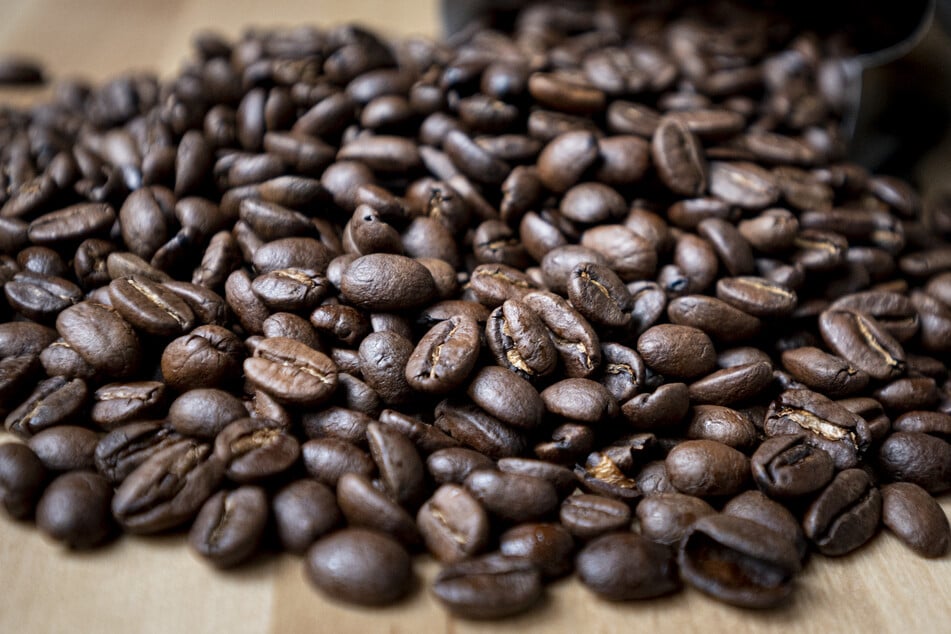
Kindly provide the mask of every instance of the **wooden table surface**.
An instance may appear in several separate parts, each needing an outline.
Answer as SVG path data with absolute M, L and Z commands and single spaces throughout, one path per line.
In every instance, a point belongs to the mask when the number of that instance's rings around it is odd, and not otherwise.
M 765 612 L 741 610 L 712 601 L 692 590 L 662 600 L 614 604 L 595 599 L 574 578 L 551 585 L 542 606 L 523 616 L 499 623 L 472 623 L 449 618 L 425 589 L 437 568 L 428 558 L 417 558 L 418 587 L 408 600 L 388 609 L 364 610 L 328 601 L 306 584 L 300 559 L 291 556 L 265 557 L 236 571 L 220 573 L 201 562 L 187 549 L 181 534 L 152 538 L 124 538 L 104 549 L 89 553 L 71 553 L 44 539 L 31 526 L 1 518 L 0 523 L 0 632 L 192 633 L 297 632 L 681 632 L 685 631 L 734 632 L 951 632 L 951 557 L 929 562 L 908 551 L 890 534 L 883 534 L 863 550 L 842 559 L 814 557 L 799 580 L 793 600 L 781 610 Z M 26 53 L 42 61 L 54 76 L 82 76 L 99 81 L 129 69 L 152 69 L 169 77 L 188 54 L 189 34 L 210 27 L 235 37 L 246 25 L 335 24 L 353 20 L 396 35 L 437 33 L 436 2 L 290 0 L 272 4 L 242 0 L 168 0 L 150 3 L 127 0 L 0 0 L 0 53 Z M 0 90 L 0 103 L 16 102 L 36 97 Z M 947 174 L 948 162 L 942 158 L 931 169 Z M 951 498 L 943 496 L 944 512 L 951 514 Z

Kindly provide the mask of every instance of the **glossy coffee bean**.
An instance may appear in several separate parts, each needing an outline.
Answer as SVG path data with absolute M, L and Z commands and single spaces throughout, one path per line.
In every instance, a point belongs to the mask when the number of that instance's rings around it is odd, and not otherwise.
M 379 605 L 391 603 L 407 592 L 412 576 L 410 556 L 398 542 L 382 533 L 362 528 L 347 528 L 324 537 L 318 541 L 307 551 L 305 565 L 308 578 L 317 588 L 332 598 L 362 605 Z
M 832 481 L 812 503 L 803 519 L 803 527 L 806 535 L 824 555 L 833 556 L 845 554 L 865 544 L 877 531 L 881 519 L 882 497 L 866 472 L 860 469 L 848 469 L 838 473 Z
M 651 598 L 668 594 L 678 589 L 680 585 L 673 556 L 669 549 L 630 532 L 618 532 L 601 536 L 588 544 L 578 553 L 575 564 L 578 576 L 583 585 L 602 598 L 614 601 L 621 601 Z
M 248 559 L 256 550 L 264 532 L 268 517 L 267 498 L 262 488 L 246 486 L 230 491 L 221 491 L 207 500 L 199 512 L 189 532 L 189 545 L 201 556 L 218 568 L 232 567 Z
M 440 603 L 455 615 L 471 619 L 488 619 L 505 617 L 525 611 L 534 605 L 542 595 L 543 589 L 540 572 L 529 560 L 519 557 L 509 557 L 499 554 L 489 554 L 478 558 L 461 561 L 443 568 L 437 575 L 433 583 L 432 592 Z
M 72 549 L 87 549 L 100 545 L 109 537 L 113 529 L 110 507 L 112 488 L 106 479 L 98 474 L 87 471 L 74 471 L 62 475 L 51 482 L 39 500 L 36 511 L 37 527 L 48 536 Z

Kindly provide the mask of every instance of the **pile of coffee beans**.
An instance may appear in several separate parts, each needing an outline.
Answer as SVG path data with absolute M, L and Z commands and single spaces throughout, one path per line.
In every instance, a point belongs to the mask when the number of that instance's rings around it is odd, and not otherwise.
M 906 183 L 843 161 L 842 117 L 848 101 L 838 60 L 849 43 L 811 33 L 794 19 L 726 1 L 691 7 L 655 2 L 599 6 L 531 5 L 498 29 L 474 28 L 443 44 L 415 38 L 393 43 L 358 27 L 249 31 L 235 43 L 208 33 L 195 38 L 195 57 L 169 82 L 134 73 L 98 86 L 60 82 L 51 101 L 26 110 L 0 109 L 0 414 L 19 441 L 0 445 L 0 499 L 5 510 L 72 548 L 94 548 L 122 531 L 141 534 L 187 529 L 190 547 L 215 567 L 230 567 L 277 548 L 303 555 L 309 580 L 326 595 L 361 604 L 392 603 L 413 588 L 412 554 L 428 552 L 444 565 L 431 590 L 452 613 L 471 618 L 503 617 L 532 607 L 550 580 L 573 572 L 594 594 L 609 600 L 642 599 L 675 592 L 685 583 L 732 605 L 769 608 L 787 599 L 810 552 L 841 556 L 869 542 L 883 524 L 923 557 L 948 551 L 949 523 L 933 496 L 951 490 L 951 247 L 938 225 L 926 225 L 918 196 Z

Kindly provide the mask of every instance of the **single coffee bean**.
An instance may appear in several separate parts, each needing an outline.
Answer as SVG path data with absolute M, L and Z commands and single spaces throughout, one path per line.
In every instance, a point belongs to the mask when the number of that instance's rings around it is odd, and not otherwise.
M 508 557 L 519 557 L 527 559 L 535 565 L 546 578 L 556 578 L 569 573 L 573 566 L 572 556 L 574 549 L 574 541 L 571 535 L 563 526 L 553 523 L 529 523 L 516 526 L 503 533 L 499 539 L 499 552 Z
M 813 347 L 804 347 L 783 351 L 781 356 L 784 368 L 798 380 L 812 389 L 834 398 L 842 397 L 857 393 L 864 389 L 869 381 L 869 375 L 863 371 L 851 366 L 846 360 Z
M 600 423 L 606 419 L 610 420 L 617 416 L 619 411 L 616 401 L 600 383 L 589 379 L 576 378 L 562 380 L 546 388 L 540 395 L 542 402 L 549 413 L 574 421 L 585 423 Z
M 577 555 L 575 565 L 580 582 L 600 597 L 614 601 L 654 598 L 676 591 L 680 586 L 675 562 L 672 552 L 663 545 L 657 544 L 631 532 L 621 532 L 604 535 L 587 544 Z
M 712 370 L 716 364 L 716 352 L 711 340 L 703 331 L 693 327 L 668 324 L 654 326 L 646 331 L 638 338 L 637 347 L 639 355 L 649 367 L 665 375 L 688 378 L 704 374 Z
M 478 406 L 504 423 L 523 429 L 533 429 L 541 423 L 545 410 L 545 405 L 541 397 L 528 381 L 505 369 L 495 366 L 490 366 L 482 369 L 475 375 L 466 392 Z
M 73 549 L 86 549 L 98 546 L 108 538 L 114 528 L 110 512 L 110 502 L 112 498 L 112 487 L 106 479 L 98 474 L 86 471 L 73 471 L 62 475 L 51 482 L 40 499 L 36 511 L 37 527 L 49 537 Z
M 904 372 L 906 365 L 904 351 L 899 343 L 872 317 L 866 314 L 849 310 L 831 309 L 822 313 L 819 317 L 819 329 L 824 341 L 837 354 L 847 360 L 857 368 L 864 371 L 874 378 L 881 380 L 896 378 Z
M 309 406 L 317 405 L 327 400 L 337 387 L 337 367 L 329 357 L 295 340 L 281 337 L 264 338 L 254 351 L 254 355 L 244 361 L 244 371 L 248 380 L 257 387 L 269 394 L 279 401 L 294 405 Z
M 406 403 L 411 397 L 413 392 L 407 379 L 407 369 L 409 360 L 414 350 L 413 344 L 410 340 L 395 332 L 378 332 L 367 335 L 359 345 L 360 370 L 366 383 L 377 392 L 384 403 L 391 405 Z
M 165 385 L 157 381 L 138 381 L 123 383 L 110 383 L 98 389 L 94 395 L 94 402 L 90 415 L 92 421 L 102 428 L 108 431 L 136 419 L 145 419 L 157 414 L 165 405 Z
M 697 405 L 693 408 L 691 417 L 685 432 L 685 437 L 689 439 L 699 439 L 714 440 L 743 451 L 752 448 L 757 440 L 757 431 L 751 422 L 734 409 L 716 405 Z
M 8 514 L 16 519 L 25 519 L 32 515 L 47 478 L 47 472 L 38 456 L 25 444 L 12 442 L 0 444 L 0 503 Z
M 652 137 L 652 156 L 660 178 L 672 192 L 685 196 L 696 196 L 701 194 L 707 189 L 708 179 L 708 169 L 702 146 L 696 136 L 676 117 L 664 117 L 659 123 Z
M 178 442 L 183 439 L 169 427 L 158 421 L 140 421 L 119 427 L 101 438 L 95 448 L 94 458 L 96 470 L 114 484 L 122 481 L 153 454 Z
M 412 567 L 410 557 L 405 548 L 392 538 L 382 533 L 362 528 L 346 528 L 322 538 L 307 550 L 305 563 L 308 579 L 320 590 L 333 598 L 362 605 L 381 605 L 394 602 L 409 590 L 412 576 Z
M 288 484 L 275 493 L 272 504 L 276 532 L 282 547 L 295 554 L 302 554 L 319 538 L 327 533 L 340 521 L 341 515 L 333 493 L 328 487 L 314 480 L 302 479 Z
M 509 457 L 499 459 L 497 463 L 498 469 L 503 472 L 527 475 L 544 479 L 552 483 L 559 498 L 569 495 L 574 491 L 577 483 L 574 472 L 566 467 L 541 460 L 526 458 Z
M 498 364 L 526 379 L 549 374 L 555 369 L 558 359 L 558 354 L 545 325 L 535 312 L 522 302 L 515 300 L 508 300 L 490 314 L 486 323 L 485 334 L 486 340 Z
M 751 457 L 751 467 L 755 483 L 762 491 L 775 498 L 784 498 L 804 496 L 824 488 L 832 479 L 835 467 L 832 457 L 821 448 L 811 445 L 804 434 L 791 434 L 774 436 L 763 441 Z
M 651 541 L 667 545 L 677 545 L 693 523 L 699 518 L 717 513 L 708 503 L 697 497 L 671 492 L 669 493 L 658 493 L 645 498 L 638 503 L 636 511 L 641 535 Z
M 692 440 L 680 443 L 668 453 L 665 463 L 672 484 L 681 492 L 702 497 L 709 496 L 729 495 L 737 493 L 749 479 L 750 469 L 748 458 L 735 449 L 721 443 L 709 440 Z
M 169 343 L 162 353 L 161 362 L 162 377 L 170 388 L 181 391 L 198 388 L 211 388 L 231 382 L 241 374 L 241 363 L 246 355 L 243 344 L 231 331 L 216 325 L 203 325 Z
M 628 505 L 620 501 L 599 495 L 581 494 L 567 497 L 561 505 L 559 512 L 560 523 L 574 536 L 582 540 L 590 540 L 610 532 L 629 529 L 631 522 L 631 511 Z
M 96 447 L 100 436 L 94 431 L 86 428 L 70 425 L 60 425 L 42 431 L 30 438 L 28 444 L 40 459 L 46 469 L 52 471 L 92 470 L 95 468 L 94 457 Z
M 716 282 L 716 296 L 734 307 L 756 317 L 781 317 L 790 315 L 796 307 L 798 300 L 796 292 L 762 278 L 747 276 L 722 278 Z
M 116 218 L 115 210 L 107 203 L 81 203 L 42 215 L 30 223 L 28 231 L 29 238 L 32 244 L 54 246 L 66 243 L 77 243 L 87 238 L 96 237 L 108 232 Z
M 574 268 L 569 279 L 567 288 L 569 300 L 575 308 L 591 322 L 611 328 L 622 328 L 630 323 L 631 317 L 627 310 L 631 300 L 630 294 L 619 277 L 610 268 L 591 263 L 584 263 Z
M 480 346 L 480 327 L 474 319 L 463 316 L 454 316 L 434 326 L 419 342 L 408 360 L 406 367 L 406 379 L 410 386 L 419 391 L 434 393 L 446 393 L 462 385 L 475 366 Z
M 216 436 L 214 445 L 215 457 L 226 467 L 225 475 L 231 480 L 242 484 L 261 481 L 283 473 L 296 463 L 302 451 L 297 440 L 278 423 L 264 419 L 242 418 L 227 425 Z
M 205 502 L 194 521 L 189 533 L 189 545 L 200 555 L 218 568 L 227 568 L 240 564 L 252 556 L 257 549 L 267 523 L 268 515 L 267 496 L 262 488 L 251 486 L 244 486 L 231 491 L 220 491 Z
M 489 539 L 489 519 L 486 512 L 476 499 L 463 487 L 453 484 L 443 484 L 420 509 L 416 519 L 423 540 L 428 550 L 435 558 L 444 563 L 452 563 L 477 555 L 486 549 Z
M 553 485 L 544 479 L 533 476 L 489 470 L 478 470 L 469 474 L 463 483 L 466 489 L 491 513 L 506 522 L 517 523 L 542 519 L 552 513 L 558 505 L 557 493 Z
M 792 578 L 800 570 L 800 559 L 794 545 L 783 536 L 748 519 L 720 514 L 701 518 L 692 525 L 681 542 L 678 560 L 683 578 L 688 583 L 708 595 L 740 607 L 766 608 L 777 605 L 790 595 Z
M 309 474 L 320 482 L 331 487 L 336 487 L 340 477 L 346 473 L 353 472 L 368 476 L 374 473 L 376 467 L 368 453 L 351 443 L 335 438 L 328 437 L 309 440 L 301 445 L 301 455 L 305 468 Z
M 380 531 L 393 537 L 407 546 L 418 544 L 421 538 L 418 528 L 412 516 L 402 507 L 376 488 L 367 477 L 353 472 L 342 474 L 337 484 L 337 495 L 339 507 L 350 526 L 358 526 Z
M 28 437 L 45 429 L 51 428 L 65 423 L 78 422 L 79 414 L 87 403 L 88 389 L 86 383 L 78 378 L 70 380 L 61 376 L 55 376 L 38 383 L 32 394 L 6 417 L 5 428 L 9 431 L 22 437 Z
M 942 557 L 947 551 L 951 542 L 951 530 L 947 517 L 935 499 L 922 488 L 912 483 L 900 482 L 881 487 L 883 524 L 887 527 L 907 546 L 922 556 L 930 558 Z
M 205 501 L 216 489 L 223 475 L 224 467 L 212 454 L 211 446 L 188 440 L 183 440 L 155 452 L 133 471 L 117 489 L 112 500 L 112 514 L 125 530 L 136 533 L 155 533 L 181 525 L 193 517 Z
M 211 388 L 200 388 L 185 392 L 171 403 L 168 414 L 168 421 L 172 428 L 184 435 L 198 438 L 213 439 L 231 422 L 247 416 L 247 412 L 241 400 L 229 393 L 222 390 Z
M 930 493 L 941 493 L 951 488 L 951 443 L 931 435 L 917 432 L 899 432 L 891 434 L 878 449 L 878 465 L 881 471 L 889 480 L 910 482 L 919 485 Z
M 394 429 L 411 440 L 421 454 L 426 455 L 430 454 L 441 449 L 457 447 L 459 443 L 431 424 L 425 423 L 416 418 L 402 414 L 394 410 L 384 409 L 379 415 L 380 423 Z
M 540 599 L 543 589 L 540 571 L 528 560 L 521 557 L 510 557 L 494 553 L 476 558 L 456 562 L 442 569 L 433 582 L 432 591 L 439 602 L 455 615 L 470 619 L 491 619 L 514 615 L 530 608 Z
M 657 388 L 653 393 L 638 394 L 623 404 L 620 411 L 631 427 L 639 431 L 651 432 L 675 428 L 689 412 L 690 400 L 687 386 L 683 383 L 667 383 Z
M 865 544 L 878 530 L 882 508 L 882 496 L 866 472 L 860 469 L 847 469 L 838 473 L 832 481 L 812 503 L 803 518 L 803 527 L 806 535 L 823 554 L 829 556 L 843 555 Z
M 709 184 L 710 193 L 730 204 L 747 209 L 763 209 L 775 203 L 779 199 L 780 191 L 771 172 L 752 163 L 712 161 L 709 166 Z
M 367 439 L 371 455 L 379 471 L 384 490 L 392 499 L 403 506 L 416 507 L 425 495 L 424 482 L 424 468 L 418 452 L 412 441 L 394 428 L 377 422 L 370 422 L 367 428 Z
M 138 367 L 141 353 L 139 341 L 131 325 L 112 309 L 102 304 L 86 301 L 74 305 L 61 312 L 56 320 L 56 328 L 65 341 L 88 363 L 97 370 L 113 378 L 123 378 L 132 375 Z
M 713 372 L 689 385 L 688 392 L 691 401 L 697 403 L 704 403 L 720 405 L 731 405 L 747 401 L 760 393 L 772 383 L 773 379 L 772 363 L 760 361 L 721 369 Z
M 789 509 L 779 503 L 772 500 L 760 491 L 746 491 L 733 498 L 723 507 L 722 512 L 727 515 L 748 519 L 778 533 L 794 544 L 801 558 L 806 555 L 808 545 L 799 522 Z

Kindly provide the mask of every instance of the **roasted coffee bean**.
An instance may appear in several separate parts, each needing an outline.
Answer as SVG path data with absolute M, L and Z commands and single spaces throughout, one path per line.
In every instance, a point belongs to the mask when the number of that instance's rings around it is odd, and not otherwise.
M 710 440 L 691 440 L 680 443 L 669 452 L 665 461 L 666 467 L 671 483 L 680 491 L 689 495 L 704 496 L 732 495 L 738 492 L 748 480 L 750 475 L 749 459 L 737 450 L 718 442 Z
M 651 495 L 638 503 L 636 513 L 640 529 L 640 535 L 652 541 L 667 545 L 677 545 L 694 522 L 702 517 L 717 513 L 709 504 L 700 498 L 679 493 L 665 492 Z
M 608 266 L 625 282 L 631 282 L 653 277 L 657 265 L 658 256 L 654 245 L 631 229 L 623 225 L 603 224 L 588 229 L 582 234 L 580 244 L 594 251 L 604 257 Z
M 684 123 L 674 117 L 664 117 L 658 124 L 652 136 L 652 157 L 660 177 L 666 186 L 675 193 L 685 196 L 699 196 L 708 188 L 708 170 L 705 156 L 700 142 Z
M 578 130 L 563 133 L 552 139 L 541 152 L 538 159 L 538 175 L 543 185 L 556 192 L 563 192 L 579 181 L 583 173 L 597 160 L 599 153 L 597 140 L 593 134 L 587 131 Z
M 485 550 L 489 540 L 489 518 L 480 503 L 464 488 L 455 484 L 443 484 L 420 509 L 416 521 L 426 547 L 435 558 L 444 563 L 453 563 L 476 555 Z
M 410 555 L 397 541 L 382 533 L 362 528 L 347 528 L 324 537 L 311 546 L 306 555 L 306 570 L 309 580 L 321 591 L 334 598 L 363 605 L 381 605 L 394 602 L 409 590 L 412 575 Z
M 406 510 L 376 488 L 367 477 L 353 472 L 342 474 L 337 484 L 337 492 L 338 504 L 349 525 L 363 527 L 379 531 L 392 536 L 405 545 L 414 545 L 420 541 L 420 533 L 413 519 Z
M 432 477 L 437 483 L 444 484 L 448 483 L 461 484 L 472 471 L 494 468 L 495 464 L 489 457 L 475 450 L 458 447 L 452 447 L 438 450 L 429 455 L 426 460 L 427 469 Z
M 246 354 L 242 343 L 231 331 L 216 325 L 203 325 L 169 343 L 162 353 L 161 364 L 162 377 L 168 386 L 177 390 L 196 388 L 209 388 L 229 383 L 238 377 L 241 371 L 241 364 Z
M 212 440 L 231 422 L 247 416 L 247 412 L 242 401 L 233 395 L 220 389 L 208 388 L 198 388 L 184 393 L 173 401 L 168 412 L 168 422 L 175 431 L 187 436 Z
M 637 395 L 623 404 L 621 408 L 621 412 L 630 426 L 639 431 L 658 431 L 672 428 L 679 424 L 687 413 L 690 405 L 690 400 L 687 386 L 682 383 L 667 383 L 657 388 L 653 393 L 646 393 Z
M 813 347 L 804 347 L 783 351 L 781 356 L 784 368 L 798 380 L 813 389 L 831 397 L 842 397 L 857 393 L 864 389 L 870 380 L 867 373 L 851 366 L 846 360 Z
M 809 443 L 804 433 L 774 436 L 763 441 L 751 457 L 751 467 L 754 480 L 758 487 L 773 498 L 797 497 L 812 493 L 826 486 L 833 477 L 835 468 L 833 460 L 824 450 Z
M 276 532 L 282 547 L 295 554 L 302 554 L 319 538 L 331 530 L 340 520 L 340 514 L 333 492 L 325 485 L 311 479 L 301 479 L 286 485 L 275 494 L 272 501 L 272 507 Z
M 508 530 L 500 536 L 499 550 L 506 557 L 520 557 L 528 560 L 538 567 L 542 574 L 547 578 L 559 577 L 569 573 L 573 567 L 572 556 L 574 549 L 574 541 L 571 535 L 563 526 L 553 523 L 529 523 L 519 525 Z
M 744 607 L 763 608 L 777 605 L 790 595 L 792 578 L 800 570 L 800 559 L 793 543 L 783 536 L 748 519 L 721 514 L 701 518 L 691 526 L 681 543 L 678 559 L 682 576 L 686 582 L 709 595 L 732 604 Z
M 951 415 L 942 412 L 920 411 L 905 412 L 894 421 L 892 429 L 897 432 L 918 432 L 930 434 L 945 438 L 951 437 Z
M 48 428 L 67 423 L 76 422 L 87 400 L 88 390 L 86 383 L 80 378 L 69 380 L 58 375 L 38 383 L 32 394 L 6 417 L 5 429 L 22 437 L 27 437 Z
M 567 375 L 571 378 L 584 378 L 590 375 L 600 366 L 601 360 L 600 345 L 597 335 L 589 323 L 562 298 L 552 293 L 544 292 L 533 292 L 524 296 L 524 303 L 540 317 L 548 329 L 553 342 L 560 356 Z
M 341 281 L 341 291 L 345 297 L 359 307 L 376 311 L 391 311 L 415 308 L 427 303 L 435 297 L 436 289 L 432 276 L 424 266 L 407 257 L 391 254 L 375 254 L 358 258 L 346 270 Z
M 396 430 L 411 440 L 420 452 L 425 456 L 441 449 L 457 447 L 459 443 L 449 436 L 431 424 L 425 423 L 415 418 L 400 413 L 394 410 L 385 409 L 380 413 L 379 418 L 381 423 Z
M 913 302 L 902 294 L 877 291 L 853 293 L 838 299 L 831 305 L 829 309 L 846 309 L 861 312 L 871 316 L 886 330 L 900 342 L 906 341 L 915 335 L 919 328 L 919 316 Z
M 113 524 L 110 512 L 110 502 L 112 498 L 112 488 L 107 480 L 98 474 L 86 471 L 74 471 L 62 475 L 52 481 L 43 493 L 36 508 L 36 526 L 49 537 L 73 549 L 84 549 L 96 547 L 106 540 L 112 532 Z
M 141 421 L 119 427 L 101 438 L 95 448 L 94 460 L 97 471 L 115 484 L 122 481 L 153 454 L 180 441 L 181 437 L 169 427 L 157 421 Z
M 310 475 L 327 486 L 336 487 L 338 481 L 342 475 L 351 472 L 369 476 L 375 472 L 376 467 L 369 454 L 352 443 L 331 437 L 309 440 L 301 445 L 301 455 L 305 468 Z
M 710 193 L 730 204 L 747 209 L 760 209 L 770 206 L 778 200 L 780 192 L 775 180 L 770 172 L 752 163 L 740 162 L 731 163 L 718 161 L 712 161 L 709 167 L 709 185 Z
M 565 379 L 550 386 L 543 391 L 540 396 L 546 410 L 550 413 L 573 421 L 596 424 L 616 417 L 619 411 L 616 401 L 600 383 L 589 379 L 576 378 L 578 379 Z
M 29 240 L 34 244 L 55 247 L 62 244 L 77 243 L 87 238 L 98 237 L 107 232 L 117 217 L 114 209 L 106 203 L 81 203 L 42 215 L 31 222 L 28 231 Z
M 819 329 L 826 344 L 837 354 L 847 360 L 857 368 L 880 380 L 895 378 L 904 373 L 906 365 L 904 351 L 901 346 L 874 318 L 864 313 L 841 309 L 830 309 L 819 315 Z
M 490 554 L 475 558 L 457 562 L 442 569 L 433 582 L 432 591 L 438 601 L 454 614 L 469 619 L 488 619 L 505 617 L 527 610 L 537 602 L 544 592 L 539 569 L 528 560 L 521 557 L 508 557 L 501 554 Z
M 256 550 L 264 532 L 268 517 L 267 498 L 262 488 L 250 486 L 245 486 L 232 491 L 221 491 L 207 500 L 198 514 L 189 533 L 189 543 L 196 552 L 218 568 L 232 567 L 248 559 Z
M 392 427 L 371 421 L 367 428 L 367 440 L 371 454 L 380 474 L 384 490 L 390 497 L 402 505 L 413 507 L 420 502 L 424 494 L 424 470 L 419 454 L 410 439 Z
M 94 394 L 90 419 L 102 428 L 108 431 L 136 419 L 145 419 L 153 416 L 163 409 L 165 402 L 165 385 L 157 381 L 141 381 L 139 382 L 117 383 L 107 384 L 97 390 Z
M 522 429 L 533 429 L 541 423 L 545 412 L 545 404 L 536 389 L 527 381 L 503 368 L 495 366 L 489 366 L 480 370 L 473 378 L 467 390 L 467 394 L 479 407 L 505 424 Z
M 643 333 L 638 339 L 637 346 L 638 352 L 647 366 L 664 375 L 688 378 L 705 374 L 714 368 L 716 363 L 716 353 L 712 341 L 703 331 L 693 327 L 668 324 L 654 326 Z
M 847 469 L 838 473 L 832 481 L 812 503 L 803 518 L 803 527 L 806 535 L 823 555 L 832 556 L 843 555 L 865 544 L 877 531 L 881 519 L 882 497 L 866 472 L 860 469 Z
M 226 467 L 225 475 L 233 481 L 240 483 L 259 482 L 283 473 L 296 463 L 301 453 L 301 449 L 297 440 L 278 423 L 264 419 L 242 418 L 227 425 L 216 435 L 214 445 L 215 457 Z
M 691 401 L 697 403 L 704 403 L 720 405 L 731 405 L 747 401 L 762 392 L 773 381 L 772 364 L 767 362 L 755 362 L 718 370 L 692 383 L 687 390 Z
M 801 558 L 805 556 L 807 549 L 806 540 L 798 520 L 784 505 L 772 500 L 760 491 L 746 491 L 731 499 L 722 509 L 723 514 L 750 520 L 778 533 L 794 544 Z
M 97 370 L 113 378 L 122 378 L 132 375 L 138 368 L 141 353 L 139 340 L 130 324 L 111 308 L 99 303 L 84 301 L 70 307 L 61 312 L 56 320 L 56 328 L 65 341 L 88 363 Z
M 663 545 L 656 544 L 632 532 L 620 532 L 604 535 L 587 544 L 578 554 L 575 565 L 580 581 L 590 590 L 599 596 L 612 601 L 621 601 L 651 598 L 671 593 L 680 587 L 675 560 L 671 551 Z
M 416 390 L 433 393 L 446 393 L 462 385 L 477 363 L 480 346 L 480 327 L 474 319 L 464 316 L 454 316 L 434 326 L 419 342 L 407 361 L 406 370 L 406 381 Z
M 902 482 L 884 486 L 881 490 L 882 500 L 882 522 L 907 546 L 922 556 L 932 558 L 941 557 L 947 552 L 951 538 L 951 531 L 947 517 L 935 499 L 922 488 L 912 483 Z
M 609 268 L 586 262 L 574 268 L 567 284 L 568 297 L 573 306 L 592 323 L 612 328 L 623 328 L 630 323 L 631 317 L 627 310 L 631 300 L 629 292 L 619 277 Z
M 14 311 L 31 320 L 47 323 L 53 321 L 58 313 L 82 299 L 82 293 L 78 286 L 66 279 L 46 274 L 24 271 L 15 274 L 12 279 L 4 284 L 3 290 L 8 304 Z
M 364 338 L 359 347 L 360 369 L 364 379 L 379 395 L 383 402 L 389 405 L 405 403 L 413 393 L 407 378 L 407 365 L 414 349 L 412 343 L 404 337 L 394 332 L 371 333 Z
M 694 439 L 714 440 L 743 451 L 751 449 L 757 440 L 757 431 L 751 422 L 737 411 L 727 407 L 716 405 L 695 405 L 692 410 L 692 414 L 685 432 L 685 438 Z
M 645 384 L 646 372 L 643 361 L 639 355 L 632 349 L 614 342 L 602 343 L 602 356 L 604 364 L 604 371 L 600 381 L 616 401 L 623 403 L 637 394 Z
M 558 504 L 558 498 L 554 486 L 550 482 L 534 476 L 488 470 L 478 470 L 469 474 L 464 481 L 465 488 L 491 513 L 506 522 L 517 523 L 542 519 L 554 512 Z
M 941 493 L 951 488 L 951 444 L 942 439 L 928 434 L 916 432 L 898 432 L 890 435 L 878 449 L 878 465 L 881 471 L 889 480 L 910 482 L 919 485 L 930 493 Z
M 47 472 L 38 456 L 25 444 L 12 442 L 0 444 L 0 503 L 8 514 L 16 519 L 25 519 L 32 515 L 47 479 Z
M 263 339 L 254 351 L 254 355 L 244 361 L 244 371 L 249 381 L 279 401 L 294 405 L 311 406 L 324 402 L 331 396 L 337 385 L 337 370 L 332 360 L 323 354 L 295 340 L 279 337 Z
M 90 429 L 71 425 L 61 425 L 41 431 L 29 439 L 28 445 L 40 459 L 46 469 L 54 472 L 61 471 L 90 470 L 94 469 L 94 454 L 100 436 Z
M 219 484 L 225 467 L 211 455 L 212 449 L 209 445 L 187 440 L 183 440 L 154 453 L 132 472 L 117 489 L 112 501 L 112 513 L 124 529 L 136 533 L 153 533 L 175 527 L 191 519 Z
M 762 320 L 742 311 L 719 299 L 702 295 L 687 295 L 675 298 L 667 305 L 667 314 L 672 323 L 700 329 L 712 338 L 725 343 L 732 343 L 749 339 L 758 335 L 762 327 Z
M 555 369 L 558 359 L 557 352 L 548 334 L 547 328 L 537 315 L 523 303 L 515 300 L 508 300 L 492 312 L 486 323 L 485 336 L 489 347 L 496 359 L 497 363 L 524 378 L 528 379 L 549 374 Z
M 837 469 L 848 469 L 856 466 L 860 458 L 872 441 L 866 420 L 818 393 L 801 389 L 793 389 L 782 392 L 770 405 L 764 424 L 764 430 L 768 436 L 805 433 L 805 442 L 826 452 L 831 456 Z
M 610 532 L 629 529 L 631 522 L 631 511 L 627 504 L 621 501 L 598 495 L 580 494 L 567 497 L 561 505 L 559 512 L 559 519 L 561 523 L 574 537 L 584 540 L 589 540 Z
M 756 317 L 781 317 L 789 315 L 794 311 L 798 302 L 796 292 L 762 278 L 747 276 L 740 277 L 722 278 L 716 283 L 716 296 L 734 307 Z

